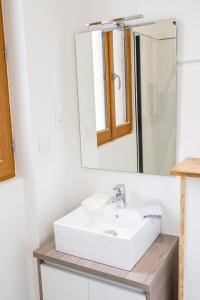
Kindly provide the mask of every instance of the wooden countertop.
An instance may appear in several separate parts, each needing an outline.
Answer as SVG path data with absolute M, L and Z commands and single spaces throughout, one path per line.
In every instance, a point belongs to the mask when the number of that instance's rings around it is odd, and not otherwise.
M 170 174 L 172 175 L 179 176 L 183 176 L 194 177 L 199 178 L 200 176 L 200 158 L 187 158 L 180 163 L 171 169 Z
M 54 241 L 47 242 L 34 252 L 34 256 L 41 261 L 45 261 L 49 262 L 62 266 L 66 267 L 92 275 L 100 277 L 109 280 L 122 284 L 141 289 L 149 293 L 151 289 L 151 287 L 155 285 L 158 280 L 160 275 L 163 274 L 167 264 L 171 259 L 175 252 L 178 248 L 178 237 L 174 236 L 160 234 L 157 239 L 145 254 L 131 271 L 128 271 L 112 267 L 87 260 L 67 254 L 56 251 Z M 123 253 L 122 258 L 123 260 Z

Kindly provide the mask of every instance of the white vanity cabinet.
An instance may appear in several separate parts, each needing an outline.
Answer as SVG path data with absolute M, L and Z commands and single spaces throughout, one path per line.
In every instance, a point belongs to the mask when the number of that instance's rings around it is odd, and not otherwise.
M 124 288 L 110 284 L 95 280 L 90 280 L 89 283 L 89 300 L 138 300 L 146 300 L 146 296 L 143 294 L 135 292 L 132 290 Z
M 41 268 L 41 274 L 42 288 L 43 300 L 88 300 L 88 279 L 78 275 L 56 267 L 47 265 L 42 263 Z
M 43 300 L 146 300 L 146 295 L 138 293 L 133 290 L 101 281 L 84 276 L 59 268 L 45 264 L 41 264 L 41 280 L 42 286 Z

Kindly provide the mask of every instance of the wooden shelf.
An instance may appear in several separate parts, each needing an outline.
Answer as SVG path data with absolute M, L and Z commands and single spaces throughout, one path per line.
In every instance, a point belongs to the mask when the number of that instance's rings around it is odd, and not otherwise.
M 185 272 L 185 218 L 185 205 L 186 197 L 185 193 L 186 179 L 185 177 L 191 177 L 200 178 L 200 158 L 187 158 L 171 169 L 170 173 L 171 175 L 180 176 L 180 223 L 179 244 L 179 294 L 178 299 L 180 300 L 184 300 L 185 298 L 184 292 Z
M 200 178 L 200 158 L 187 158 L 180 163 L 171 169 L 170 174 L 173 175 L 178 176 L 182 176 L 193 177 Z

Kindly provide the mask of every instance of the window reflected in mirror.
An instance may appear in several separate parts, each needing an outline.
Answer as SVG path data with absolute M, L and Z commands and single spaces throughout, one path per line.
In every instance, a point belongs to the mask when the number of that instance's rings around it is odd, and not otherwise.
M 132 50 L 131 46 L 132 46 L 130 29 L 117 30 L 105 32 L 98 31 L 92 32 L 93 67 L 94 65 L 94 82 L 95 104 L 96 129 L 97 133 L 97 145 L 99 146 L 131 133 L 133 128 L 132 115 L 132 61 L 131 56 Z

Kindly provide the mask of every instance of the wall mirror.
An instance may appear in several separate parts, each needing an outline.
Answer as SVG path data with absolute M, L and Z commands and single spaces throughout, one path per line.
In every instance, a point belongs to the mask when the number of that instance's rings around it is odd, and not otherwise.
M 167 175 L 172 166 L 176 163 L 176 111 L 177 107 L 176 94 L 176 22 L 172 20 L 164 20 L 139 25 L 119 26 L 115 28 L 79 33 L 75 35 L 76 45 L 77 70 L 79 103 L 82 167 L 163 175 Z

